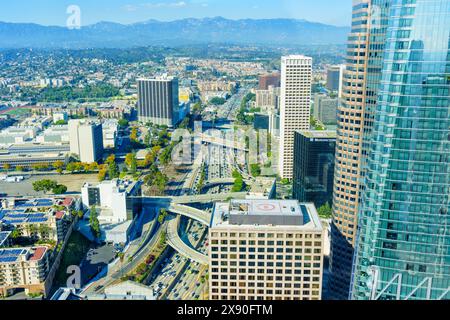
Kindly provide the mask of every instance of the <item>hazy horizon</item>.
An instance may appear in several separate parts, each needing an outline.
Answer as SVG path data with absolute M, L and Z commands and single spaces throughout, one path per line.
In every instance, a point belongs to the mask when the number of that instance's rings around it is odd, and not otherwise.
M 336 26 L 348 27 L 351 22 L 351 0 L 319 0 L 315 1 L 307 0 L 249 0 L 245 1 L 237 0 L 149 0 L 145 1 L 121 0 L 100 0 L 96 1 L 84 0 L 43 0 L 38 2 L 33 0 L 20 0 L 13 3 L 3 4 L 0 14 L 0 21 L 8 23 L 32 23 L 47 26 L 65 26 L 68 17 L 67 8 L 71 5 L 77 5 L 81 11 L 81 26 L 87 26 L 102 22 L 118 23 L 126 25 L 144 22 L 150 20 L 157 20 L 163 22 L 167 22 L 185 19 L 202 19 L 220 17 L 231 20 L 251 19 L 255 20 L 266 19 L 296 19 Z

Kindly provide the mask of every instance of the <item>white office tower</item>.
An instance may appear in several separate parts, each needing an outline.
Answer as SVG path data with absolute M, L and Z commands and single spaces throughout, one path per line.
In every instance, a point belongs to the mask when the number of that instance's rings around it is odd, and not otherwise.
M 293 175 L 293 168 L 294 132 L 297 130 L 310 130 L 310 112 L 312 84 L 312 58 L 301 55 L 282 56 L 281 95 L 280 120 L 280 132 L 279 173 L 282 178 L 292 179 Z
M 89 163 L 95 162 L 101 158 L 103 153 L 103 139 L 102 124 L 84 120 L 70 120 L 68 124 L 70 145 L 70 152 L 79 156 L 79 160 L 82 162 Z

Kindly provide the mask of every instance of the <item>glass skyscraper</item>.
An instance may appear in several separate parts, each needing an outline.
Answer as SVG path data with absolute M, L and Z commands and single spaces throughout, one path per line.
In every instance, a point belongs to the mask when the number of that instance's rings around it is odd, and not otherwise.
M 368 153 L 365 186 L 360 207 L 351 292 L 352 299 L 449 299 L 450 271 L 450 104 L 450 0 L 391 0 L 390 5 L 382 74 Z
M 330 268 L 332 274 L 329 286 L 333 299 L 347 299 L 349 296 L 352 267 L 357 230 L 358 214 L 360 206 L 361 195 L 364 190 L 364 179 L 367 168 L 367 158 L 376 108 L 378 88 L 381 76 L 381 71 L 387 25 L 387 20 L 390 0 L 354 0 L 352 11 L 352 28 L 348 41 L 346 67 L 343 86 L 342 99 L 338 106 L 335 175 L 334 179 L 333 204 L 333 222 L 331 226 L 331 245 Z

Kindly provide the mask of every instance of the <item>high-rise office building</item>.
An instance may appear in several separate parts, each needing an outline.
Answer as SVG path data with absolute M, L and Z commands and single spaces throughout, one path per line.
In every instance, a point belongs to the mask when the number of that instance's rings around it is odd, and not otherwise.
M 101 159 L 103 154 L 103 132 L 101 123 L 85 120 L 70 120 L 68 124 L 70 147 L 70 152 L 79 156 L 79 161 L 89 163 L 95 162 Z
M 259 77 L 259 90 L 268 90 L 270 85 L 271 86 L 276 87 L 280 87 L 281 81 L 281 77 L 280 73 L 276 72 L 271 74 L 266 74 Z
M 336 144 L 336 131 L 321 131 L 307 130 L 305 131 L 296 131 L 294 139 L 294 167 L 293 190 L 293 198 L 301 202 L 313 202 L 317 208 L 327 203 L 331 205 L 332 201 L 334 170 L 334 157 Z
M 209 296 L 211 300 L 321 300 L 323 262 L 323 240 L 324 232 L 314 204 L 300 204 L 296 201 L 264 200 L 233 200 L 227 203 L 217 203 L 214 208 L 209 235 L 210 242 L 209 251 L 210 264 L 209 269 Z
M 328 67 L 327 72 L 327 81 L 326 88 L 332 91 L 338 92 L 338 96 L 341 97 L 342 93 L 343 83 L 343 76 L 345 68 L 345 65 L 335 65 L 337 66 L 332 66 Z
M 171 77 L 162 77 L 154 79 L 138 79 L 138 120 L 144 122 L 150 122 L 157 125 L 165 125 L 169 127 L 173 127 L 185 116 L 180 114 L 179 93 L 178 79 Z
M 358 229 L 351 298 L 356 299 L 450 299 L 450 233 L 448 227 L 450 223 L 450 139 L 450 0 L 392 0 L 389 15 L 384 59 L 369 155 Z
M 282 56 L 281 104 L 280 109 L 280 139 L 279 162 L 279 172 L 281 177 L 291 180 L 293 176 L 294 140 L 294 132 L 297 130 L 306 130 L 310 129 L 311 100 L 312 82 L 312 58 L 301 55 Z
M 371 136 L 379 82 L 381 75 L 381 67 L 384 50 L 387 19 L 386 15 L 389 8 L 390 0 L 354 0 L 353 5 L 352 29 L 348 41 L 347 58 L 342 97 L 337 114 L 338 119 L 335 161 L 335 175 L 333 195 L 333 220 L 331 228 L 331 244 L 330 267 L 331 272 L 330 291 L 335 299 L 347 299 L 349 294 L 354 248 L 356 237 L 361 193 L 364 187 L 364 180 L 368 147 L 368 142 Z
M 339 99 L 337 98 L 332 98 L 324 94 L 316 94 L 314 97 L 314 104 L 313 113 L 314 117 L 322 122 L 322 123 L 330 125 L 336 125 L 337 121 L 337 110 Z

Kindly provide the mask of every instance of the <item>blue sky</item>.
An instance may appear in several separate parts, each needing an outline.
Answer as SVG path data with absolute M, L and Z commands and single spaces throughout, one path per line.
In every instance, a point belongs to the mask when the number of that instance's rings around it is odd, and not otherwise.
M 81 10 L 81 25 L 86 25 L 102 21 L 109 21 L 123 23 L 131 23 L 154 19 L 166 21 L 192 17 L 197 18 L 220 16 L 231 19 L 250 18 L 296 18 L 342 26 L 350 25 L 351 13 L 351 0 L 12 0 L 2 3 L 0 10 L 0 21 L 9 22 L 31 22 L 46 25 L 65 25 L 68 15 L 65 11 L 69 5 L 78 5 Z

